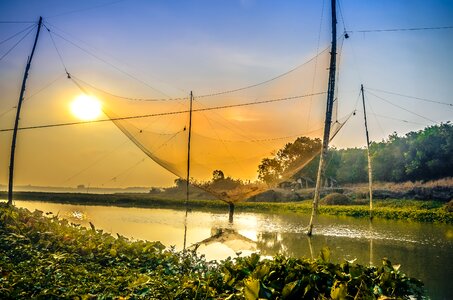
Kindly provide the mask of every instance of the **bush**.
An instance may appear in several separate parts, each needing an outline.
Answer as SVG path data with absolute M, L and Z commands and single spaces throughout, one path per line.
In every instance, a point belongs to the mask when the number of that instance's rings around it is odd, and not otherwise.
M 347 196 L 343 194 L 337 193 L 331 193 L 323 198 L 321 201 L 322 204 L 329 205 L 348 205 L 352 204 L 352 199 Z
M 449 201 L 445 206 L 446 213 L 447 212 L 453 212 L 453 199 Z

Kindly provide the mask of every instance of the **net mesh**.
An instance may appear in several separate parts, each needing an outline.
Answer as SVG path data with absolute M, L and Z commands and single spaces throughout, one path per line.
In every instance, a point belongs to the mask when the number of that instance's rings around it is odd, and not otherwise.
M 267 81 L 239 89 L 205 95 L 193 95 L 192 119 L 190 151 L 190 183 L 206 191 L 227 202 L 237 202 L 262 192 L 293 176 L 320 152 L 320 140 L 323 134 L 328 80 L 329 52 L 324 50 L 319 55 L 293 70 Z M 187 178 L 188 145 L 190 110 L 190 97 L 175 99 L 133 99 L 111 94 L 78 81 L 84 90 L 102 100 L 105 114 L 147 155 L 164 168 L 182 179 Z M 334 112 L 331 136 L 342 126 Z M 292 147 L 296 155 L 289 156 L 281 151 L 285 148 Z M 275 166 L 275 157 L 279 157 L 279 164 Z

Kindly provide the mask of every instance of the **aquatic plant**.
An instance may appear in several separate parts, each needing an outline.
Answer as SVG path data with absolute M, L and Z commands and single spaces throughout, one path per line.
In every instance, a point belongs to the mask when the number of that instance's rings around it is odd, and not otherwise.
M 330 251 L 325 247 L 317 260 L 279 256 L 272 259 L 264 259 L 257 254 L 246 257 L 229 258 L 221 262 L 209 261 L 192 251 L 178 252 L 172 248 L 166 249 L 160 242 L 132 241 L 120 235 L 114 237 L 92 226 L 85 228 L 50 214 L 46 217 L 40 210 L 32 213 L 25 209 L 0 205 L 0 298 L 37 298 L 56 299 L 61 298 L 84 299 L 255 299 L 298 299 L 302 297 L 312 299 L 353 299 L 374 299 L 388 297 L 403 299 L 413 295 L 420 298 L 424 293 L 423 284 L 419 281 L 408 277 L 399 271 L 399 266 L 384 260 L 381 267 L 367 267 L 348 262 L 337 264 L 329 262 Z

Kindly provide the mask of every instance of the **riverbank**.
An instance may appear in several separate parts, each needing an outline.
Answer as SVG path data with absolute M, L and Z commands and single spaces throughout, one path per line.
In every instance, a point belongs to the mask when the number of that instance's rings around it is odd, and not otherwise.
M 84 299 L 109 298 L 118 299 L 122 297 L 138 299 L 201 299 L 214 298 L 245 299 L 306 298 L 313 299 L 322 298 L 343 299 L 347 297 L 365 299 L 376 299 L 381 297 L 402 298 L 410 295 L 421 296 L 424 292 L 421 281 L 409 278 L 400 271 L 398 265 L 393 265 L 385 259 L 380 267 L 366 267 L 346 261 L 340 264 L 329 263 L 330 251 L 324 248 L 317 260 L 289 258 L 278 256 L 273 259 L 263 259 L 256 255 L 217 262 L 209 262 L 192 252 L 177 252 L 167 249 L 159 242 L 130 241 L 122 236 L 115 238 L 93 226 L 89 229 L 72 224 L 53 215 L 44 216 L 39 210 L 32 213 L 25 209 L 0 206 L 0 249 L 3 254 L 0 258 L 1 282 L 0 295 L 1 299 L 20 298 L 61 298 Z
M 183 209 L 185 206 L 185 199 L 180 199 L 160 198 L 156 195 L 144 194 L 98 194 L 64 193 L 18 192 L 14 194 L 16 200 L 42 201 L 48 202 L 72 204 L 93 205 L 109 205 L 125 207 L 164 208 Z M 451 224 L 453 224 L 453 212 L 448 212 L 445 208 L 445 203 L 440 201 L 430 201 L 399 199 L 379 199 L 374 202 L 374 207 L 373 214 L 375 218 Z M 282 202 L 242 202 L 236 204 L 236 211 L 263 212 L 291 212 L 307 214 L 311 212 L 311 200 L 302 200 L 304 201 Z M 366 202 L 360 202 L 349 205 L 320 205 L 319 212 L 322 215 L 345 216 L 364 218 L 369 217 L 369 208 Z M 222 201 L 214 200 L 203 200 L 191 199 L 189 203 L 190 209 L 205 211 L 211 210 L 228 212 L 228 205 Z M 1 199 L 6 197 L 6 193 L 2 192 L 0 195 Z

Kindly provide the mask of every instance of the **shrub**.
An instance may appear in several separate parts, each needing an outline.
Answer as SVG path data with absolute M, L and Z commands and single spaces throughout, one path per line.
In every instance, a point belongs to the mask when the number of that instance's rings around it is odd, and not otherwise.
M 445 210 L 448 212 L 453 212 L 453 199 L 449 201 L 445 206 Z
M 352 199 L 347 196 L 343 194 L 337 193 L 331 193 L 323 198 L 321 202 L 322 204 L 329 205 L 348 205 L 352 204 Z

